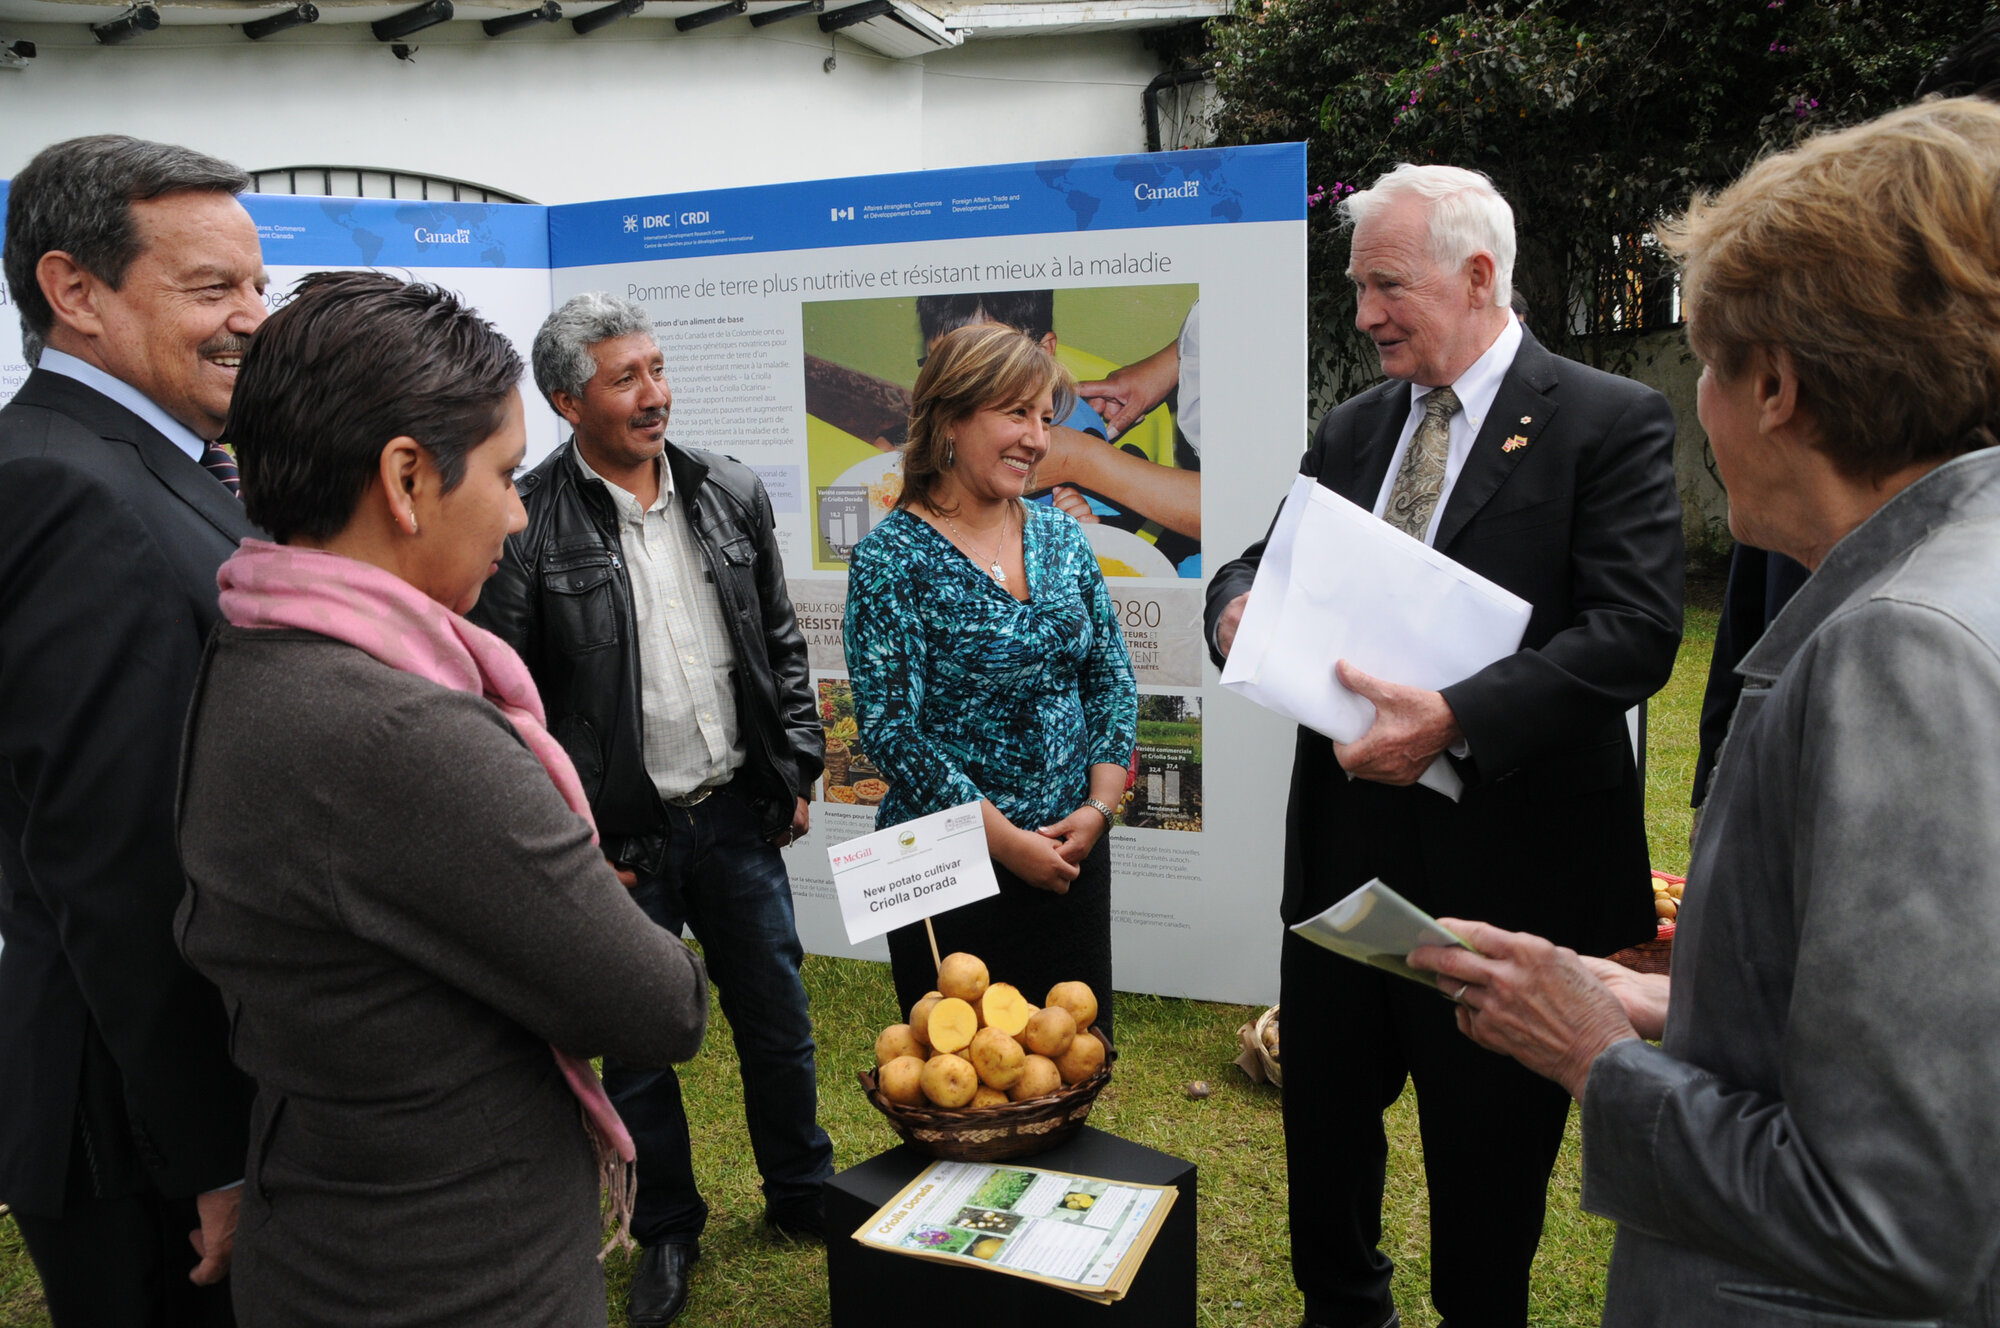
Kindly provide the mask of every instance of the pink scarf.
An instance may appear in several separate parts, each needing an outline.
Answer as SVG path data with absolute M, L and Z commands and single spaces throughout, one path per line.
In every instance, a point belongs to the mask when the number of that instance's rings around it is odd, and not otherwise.
M 229 622 L 237 627 L 303 629 L 350 644 L 385 664 L 453 690 L 483 696 L 500 710 L 544 768 L 568 805 L 597 831 L 572 760 L 547 730 L 543 706 L 528 668 L 504 641 L 449 610 L 387 570 L 331 552 L 279 545 L 247 539 L 219 571 L 220 607 Z M 634 1200 L 635 1145 L 588 1060 L 552 1046 L 556 1060 L 579 1103 L 596 1151 L 602 1186 L 608 1191 L 617 1224 L 605 1247 L 632 1248 L 630 1225 Z

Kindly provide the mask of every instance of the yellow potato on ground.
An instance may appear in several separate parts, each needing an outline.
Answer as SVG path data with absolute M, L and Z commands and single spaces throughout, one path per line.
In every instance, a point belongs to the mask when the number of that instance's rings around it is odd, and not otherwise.
M 1054 1061 L 1043 1055 L 1027 1055 L 1024 1060 L 1022 1074 L 1009 1091 L 1010 1099 L 1019 1102 L 1053 1093 L 1062 1087 L 1062 1078 Z
M 975 1109 L 980 1109 L 1007 1104 L 1010 1100 L 1007 1093 L 982 1083 L 976 1091 L 970 1106 Z
M 932 1010 L 943 997 L 933 994 L 920 999 L 911 1009 L 908 1022 L 908 1026 L 916 1040 L 925 1048 L 925 1054 L 927 1059 L 931 1046 L 928 1030 L 928 1024 Z
M 1056 984 L 1050 991 L 1044 1003 L 1045 1006 L 1060 1006 L 1070 1013 L 1079 1032 L 1088 1030 L 1095 1021 L 1098 1013 L 1098 1000 L 1088 985 L 1080 981 L 1069 981 Z
M 921 1058 L 906 1055 L 897 1057 L 882 1065 L 878 1071 L 877 1082 L 881 1091 L 890 1101 L 907 1106 L 920 1106 L 924 1100 L 920 1082 L 926 1064 Z
M 875 1050 L 878 1066 L 885 1065 L 900 1056 L 911 1056 L 923 1061 L 929 1053 L 907 1024 L 895 1024 L 884 1030 L 876 1041 Z
M 938 987 L 942 994 L 972 1003 L 977 1001 L 989 985 L 989 975 L 985 963 L 969 953 L 956 952 L 944 957 L 938 971 Z
M 1020 1043 L 999 1028 L 989 1027 L 977 1031 L 969 1046 L 968 1056 L 983 1084 L 999 1090 L 1009 1089 L 1020 1077 L 1026 1054 Z
M 1076 1022 L 1064 1007 L 1051 1005 L 1041 1009 L 1031 1016 L 1019 1037 L 1026 1051 L 1054 1059 L 1068 1050 L 1077 1032 Z
M 968 1105 L 976 1094 L 979 1085 L 976 1073 L 971 1064 L 959 1056 L 941 1053 L 932 1057 L 922 1068 L 920 1082 L 922 1094 L 936 1106 L 947 1109 L 957 1109 Z
M 1015 986 L 1005 983 L 993 983 L 986 990 L 979 1003 L 982 1025 L 999 1029 L 1010 1037 L 1017 1037 L 1026 1025 L 1031 1007 Z
M 1054 1061 L 1064 1084 L 1074 1084 L 1088 1077 L 1104 1064 L 1105 1056 L 1103 1043 L 1094 1035 L 1083 1033 L 1076 1036 L 1067 1052 Z
M 933 1051 L 941 1053 L 956 1053 L 966 1048 L 978 1030 L 978 1021 L 971 1005 L 961 999 L 947 996 L 934 1004 L 930 1011 L 926 1031 L 926 1039 Z

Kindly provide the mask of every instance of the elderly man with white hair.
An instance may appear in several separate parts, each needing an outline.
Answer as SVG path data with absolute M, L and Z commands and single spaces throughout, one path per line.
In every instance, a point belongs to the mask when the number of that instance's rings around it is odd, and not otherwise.
M 1350 745 L 1299 730 L 1290 792 L 1282 918 L 1294 924 L 1376 876 L 1434 915 L 1491 918 L 1597 956 L 1651 937 L 1654 927 L 1642 793 L 1623 714 L 1667 681 L 1681 634 L 1683 542 L 1672 461 L 1674 418 L 1659 393 L 1549 353 L 1512 311 L 1513 212 L 1485 176 L 1454 167 L 1402 165 L 1346 202 L 1359 327 L 1374 341 L 1388 380 L 1330 411 L 1301 462 L 1301 472 L 1533 604 L 1521 649 L 1439 693 L 1328 661 L 1342 683 L 1376 705 L 1374 727 Z M 1392 1262 L 1379 1248 L 1386 1147 L 1381 1115 L 1410 1081 L 1416 1092 L 1429 1187 L 1432 1302 L 1451 1328 L 1524 1324 L 1549 1175 L 1565 1128 L 1570 1098 L 1561 1088 L 1462 1037 L 1444 995 L 1338 957 L 1287 933 L 1281 961 L 1293 1269 L 1310 1326 L 1373 1328 L 1400 1323 L 1390 1289 Z M 1208 591 L 1207 629 L 1217 662 L 1228 654 L 1264 545 L 1219 570 Z M 1448 754 L 1466 785 L 1456 803 L 1414 782 L 1439 753 Z

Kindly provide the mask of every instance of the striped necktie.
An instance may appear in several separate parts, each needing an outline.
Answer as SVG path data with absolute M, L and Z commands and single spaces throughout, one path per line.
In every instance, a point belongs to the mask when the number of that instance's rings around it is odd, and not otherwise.
M 240 498 L 240 480 L 239 469 L 233 455 L 220 443 L 211 441 L 206 446 L 199 462 L 206 469 L 232 494 Z

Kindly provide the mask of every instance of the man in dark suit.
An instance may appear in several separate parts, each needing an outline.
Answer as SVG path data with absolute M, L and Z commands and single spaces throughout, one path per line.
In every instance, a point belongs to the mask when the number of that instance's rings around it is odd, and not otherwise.
M 229 1061 L 227 1021 L 218 994 L 180 959 L 172 928 L 184 884 L 173 840 L 173 805 L 182 725 L 206 635 L 218 617 L 216 568 L 252 530 L 233 491 L 234 469 L 213 441 L 220 435 L 243 350 L 265 313 L 258 232 L 235 196 L 248 182 L 233 166 L 185 149 L 110 136 L 67 141 L 40 152 L 11 185 L 3 261 L 35 370 L 0 416 L 0 1008 L 0 1199 L 11 1206 L 59 1327 L 231 1323 L 226 1281 L 245 1158 L 248 1086 Z
M 1641 789 L 1623 715 L 1668 679 L 1681 631 L 1682 537 L 1672 466 L 1673 416 L 1657 392 L 1549 354 L 1511 312 L 1512 211 L 1482 175 L 1453 168 L 1402 166 L 1347 202 L 1360 327 L 1375 342 L 1388 382 L 1346 401 L 1322 420 L 1300 471 L 1532 603 L 1521 650 L 1439 693 L 1370 677 L 1339 661 L 1340 681 L 1376 704 L 1374 726 L 1350 745 L 1299 730 L 1290 797 L 1282 917 L 1289 924 L 1313 915 L 1375 876 L 1433 914 L 1498 920 L 1602 955 L 1653 933 Z M 1410 1079 L 1415 1085 L 1429 1185 L 1433 1303 L 1452 1328 L 1526 1323 L 1528 1275 L 1542 1225 L 1546 1184 L 1568 1118 L 1564 1091 L 1462 1037 L 1445 995 L 1338 957 L 1287 933 L 1281 957 L 1293 1270 L 1311 1326 L 1370 1328 L 1399 1322 L 1390 1291 L 1391 1261 L 1378 1250 L 1386 1145 L 1380 1117 Z M 1229 652 L 1263 546 L 1219 570 L 1208 591 L 1207 625 L 1217 661 Z M 1457 803 L 1413 782 L 1442 753 L 1466 782 Z

